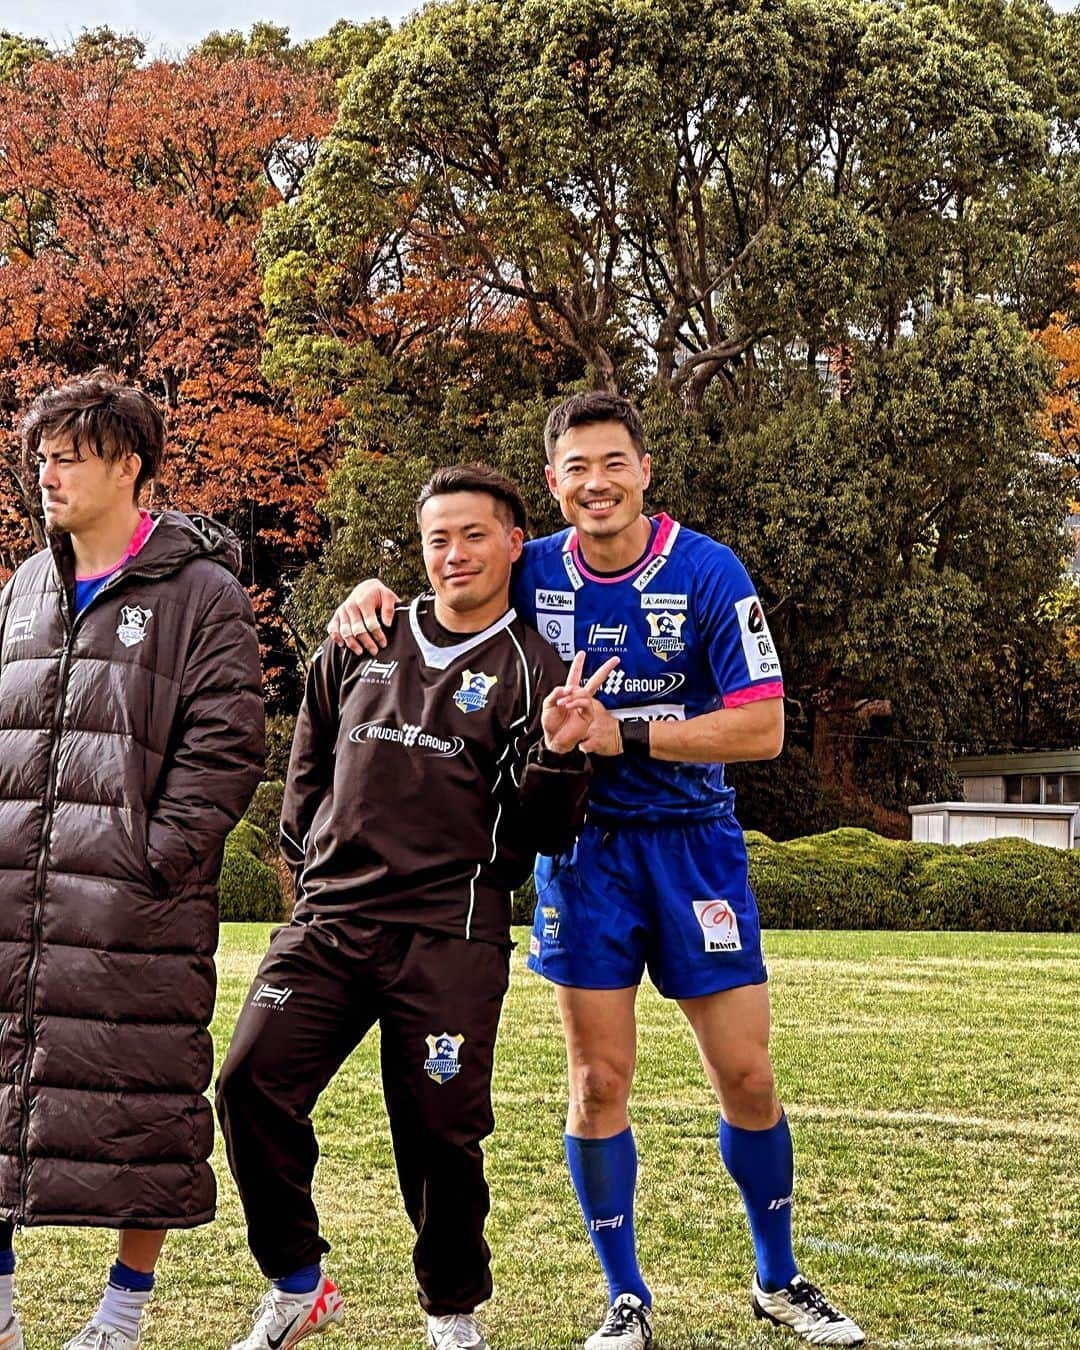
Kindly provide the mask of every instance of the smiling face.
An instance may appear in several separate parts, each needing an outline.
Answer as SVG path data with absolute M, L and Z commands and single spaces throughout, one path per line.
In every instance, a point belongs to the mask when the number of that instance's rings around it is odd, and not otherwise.
M 132 512 L 135 486 L 141 464 L 139 456 L 132 454 L 116 460 L 108 460 L 86 448 L 77 449 L 69 435 L 42 439 L 37 452 L 38 476 L 46 527 L 50 532 L 67 532 L 75 535 L 109 526 L 110 520 L 124 518 Z
M 636 526 L 642 515 L 644 495 L 651 478 L 651 460 L 648 454 L 641 456 L 626 426 L 619 421 L 604 421 L 571 427 L 560 436 L 553 447 L 552 462 L 546 468 L 547 482 L 567 521 L 576 528 L 586 548 L 590 538 L 600 542 L 610 541 Z
M 423 502 L 419 516 L 425 568 L 436 597 L 436 618 L 452 631 L 480 631 L 501 616 L 509 606 L 509 590 L 512 565 L 521 555 L 524 539 L 523 531 L 509 522 L 509 508 L 488 493 L 479 491 L 461 491 L 432 496 Z

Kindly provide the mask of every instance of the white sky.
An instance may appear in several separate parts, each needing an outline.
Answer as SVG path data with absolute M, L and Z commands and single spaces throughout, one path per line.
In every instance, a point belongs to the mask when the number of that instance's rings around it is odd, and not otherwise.
M 88 0 L 0 0 L 0 28 L 44 39 L 60 47 L 86 27 L 108 26 L 121 33 L 134 33 L 144 41 L 151 56 L 177 54 L 192 46 L 213 30 L 239 29 L 246 32 L 255 21 L 268 20 L 287 27 L 296 42 L 325 33 L 339 17 L 361 21 L 380 15 L 396 21 L 419 6 L 420 0 L 348 0 Z M 1055 9 L 1063 11 L 1073 8 L 1077 0 L 1051 0 Z
M 190 48 L 213 30 L 249 30 L 254 22 L 270 21 L 288 28 L 295 42 L 324 34 L 339 18 L 346 17 L 358 22 L 380 16 L 396 21 L 419 6 L 419 0 L 327 0 L 88 0 L 5 0 L 0 0 L 0 29 L 43 38 L 60 47 L 85 28 L 108 26 L 120 33 L 134 33 L 145 42 L 150 55 L 173 55 Z

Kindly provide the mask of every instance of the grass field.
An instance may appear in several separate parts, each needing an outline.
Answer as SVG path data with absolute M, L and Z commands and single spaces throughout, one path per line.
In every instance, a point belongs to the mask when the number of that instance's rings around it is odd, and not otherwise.
M 876 1347 L 1080 1347 L 1080 936 L 773 932 L 766 936 L 774 1003 L 774 1058 L 797 1142 L 796 1245 L 803 1268 L 862 1322 Z M 632 1111 L 641 1160 L 638 1207 L 642 1263 L 656 1298 L 656 1350 L 735 1350 L 796 1345 L 789 1334 L 755 1325 L 746 1300 L 752 1253 L 736 1191 L 717 1162 L 715 1109 L 680 1014 L 646 989 L 639 1000 L 641 1054 Z M 594 1328 L 606 1301 L 562 1159 L 563 1055 L 551 990 L 524 970 L 520 944 L 502 1028 L 495 1089 L 498 1129 L 487 1150 L 494 1205 L 488 1233 L 494 1253 L 495 1296 L 481 1312 L 494 1350 L 572 1350 Z M 325 1231 L 335 1248 L 327 1264 L 349 1299 L 345 1327 L 310 1345 L 416 1350 L 424 1341 L 410 1274 L 411 1231 L 400 1209 L 378 1078 L 376 1036 L 357 1051 L 320 1105 L 316 1119 L 324 1151 L 316 1183 Z M 143 1341 L 144 1350 L 199 1350 L 228 1345 L 244 1328 L 263 1287 L 246 1249 L 239 1207 L 219 1147 L 220 1218 L 208 1228 L 169 1237 Z M 114 1247 L 112 1235 L 52 1229 L 19 1236 L 18 1304 L 30 1350 L 56 1350 L 94 1307 Z M 264 927 L 230 925 L 223 931 L 215 1038 L 221 1054 L 268 932 Z

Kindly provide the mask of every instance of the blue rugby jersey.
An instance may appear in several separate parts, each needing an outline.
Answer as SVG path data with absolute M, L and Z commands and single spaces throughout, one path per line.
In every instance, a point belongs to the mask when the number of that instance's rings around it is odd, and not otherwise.
M 650 546 L 634 566 L 616 575 L 596 575 L 585 565 L 574 529 L 528 542 L 515 582 L 514 605 L 568 663 L 578 649 L 586 651 L 585 677 L 615 654 L 621 663 L 607 678 L 598 697 L 617 718 L 679 721 L 722 708 L 783 695 L 781 670 L 764 614 L 746 571 L 731 549 L 660 514 L 654 518 Z M 719 815 L 732 810 L 734 792 L 725 786 L 723 764 L 682 764 L 641 758 L 596 756 L 590 796 L 590 817 L 597 819 L 653 821 Z

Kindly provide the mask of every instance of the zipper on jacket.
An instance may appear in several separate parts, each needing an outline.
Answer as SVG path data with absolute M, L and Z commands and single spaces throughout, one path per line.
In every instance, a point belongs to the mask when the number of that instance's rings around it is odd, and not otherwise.
M 61 658 L 46 783 L 45 807 L 36 874 L 31 936 L 31 961 L 28 969 L 24 1008 L 25 1042 L 21 1081 L 15 1084 L 20 1097 L 21 1120 L 19 1142 L 20 1174 L 20 1191 L 17 1221 L 21 1222 L 25 1217 L 28 1181 L 29 1090 L 34 1044 L 33 1021 L 33 1004 L 42 945 L 40 927 L 48 865 L 49 842 L 55 804 L 60 738 L 66 704 L 66 695 L 74 626 L 67 624 L 67 635 Z

